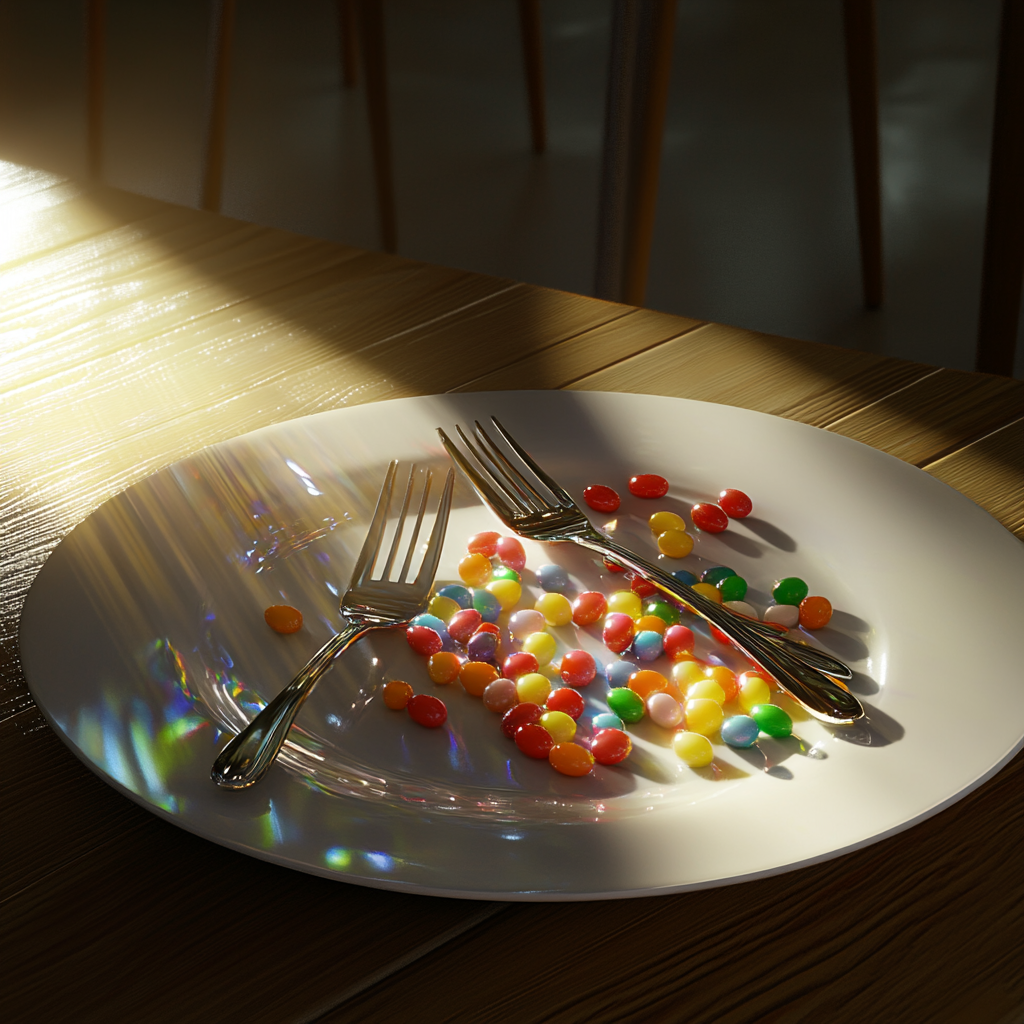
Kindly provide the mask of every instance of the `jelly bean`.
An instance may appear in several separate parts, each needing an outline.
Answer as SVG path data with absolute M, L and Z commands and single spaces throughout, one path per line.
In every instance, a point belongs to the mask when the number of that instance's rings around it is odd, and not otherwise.
M 414 692 L 412 686 L 404 681 L 392 680 L 384 684 L 383 691 L 383 699 L 386 706 L 393 710 L 401 710 L 405 709 Z
M 743 710 L 748 712 L 755 706 L 770 703 L 770 689 L 767 681 L 761 676 L 753 672 L 744 672 L 739 678 L 739 684 L 738 701 Z
M 516 537 L 500 537 L 497 543 L 497 557 L 501 563 L 517 571 L 522 571 L 526 563 L 526 553 L 521 543 Z
M 634 574 L 630 578 L 630 590 L 635 594 L 642 599 L 652 596 L 658 592 L 658 588 L 653 584 L 649 582 L 642 577 Z
M 715 679 L 701 678 L 691 683 L 686 690 L 686 696 L 687 700 L 696 699 L 712 699 L 722 706 L 726 701 L 726 695 L 723 689 Z
M 686 525 L 682 517 L 675 513 L 670 511 L 661 511 L 653 514 L 649 517 L 648 525 L 652 533 L 656 537 L 668 530 L 673 529 L 684 531 L 686 530 Z
M 677 624 L 668 627 L 664 633 L 663 642 L 666 654 L 673 661 L 678 661 L 680 656 L 692 653 L 695 643 L 695 636 L 691 628 Z
M 539 667 L 538 660 L 533 654 L 525 651 L 520 651 L 508 655 L 503 662 L 502 670 L 505 677 L 514 680 L 525 674 L 538 672 Z
M 419 654 L 428 656 L 441 651 L 443 646 L 440 635 L 435 630 L 425 626 L 410 626 L 406 631 L 407 641 L 410 647 Z
M 742 600 L 723 600 L 723 606 L 728 608 L 737 614 L 754 619 L 758 617 L 756 611 L 752 605 Z
M 681 692 L 686 692 L 694 682 L 706 680 L 704 672 L 706 666 L 701 662 L 696 660 L 680 661 L 673 665 L 671 672 L 672 680 Z
M 458 574 L 465 584 L 474 587 L 480 586 L 490 578 L 492 568 L 490 560 L 482 554 L 468 554 L 459 561 L 458 568 Z
M 502 607 L 497 597 L 486 589 L 476 589 L 473 593 L 473 606 L 481 615 L 484 620 L 490 622 L 496 622 L 500 614 Z
M 637 666 L 631 662 L 620 660 L 613 662 L 609 662 L 605 667 L 605 671 L 609 686 L 614 688 L 628 686 L 629 677 L 637 670 Z
M 591 485 L 586 487 L 583 494 L 585 503 L 594 510 L 604 513 L 614 513 L 620 506 L 620 498 L 617 492 L 610 487 L 603 485 Z
M 714 757 L 712 744 L 706 736 L 693 732 L 685 732 L 679 731 L 673 738 L 673 750 L 680 759 L 691 768 L 705 767 L 711 763 Z
M 452 684 L 458 678 L 462 665 L 462 661 L 455 653 L 442 651 L 431 655 L 428 661 L 428 676 L 435 684 Z
M 595 759 L 591 752 L 579 745 L 571 742 L 556 743 L 548 753 L 549 762 L 554 769 L 560 773 L 571 777 L 582 777 L 592 771 Z
M 499 533 L 487 531 L 479 533 L 469 538 L 467 545 L 467 550 L 471 553 L 476 553 L 484 555 L 489 559 L 496 555 L 499 537 Z
M 642 602 L 640 596 L 631 591 L 616 591 L 610 595 L 607 601 L 607 608 L 609 613 L 619 613 L 628 615 L 631 619 L 636 620 L 642 615 Z
M 466 645 L 466 651 L 468 658 L 472 661 L 484 661 L 491 662 L 495 661 L 497 656 L 498 640 L 494 635 L 488 632 L 475 632 Z
M 548 731 L 555 743 L 567 742 L 572 739 L 576 731 L 576 724 L 574 719 L 569 715 L 561 711 L 549 709 L 541 715 L 538 724 Z
M 735 673 L 725 665 L 709 665 L 703 670 L 706 678 L 713 680 L 723 689 L 726 701 L 735 700 L 739 691 L 740 683 Z
M 541 667 L 550 663 L 557 650 L 557 644 L 554 637 L 545 632 L 535 632 L 528 635 L 523 641 L 523 650 L 534 655 Z
M 760 728 L 754 719 L 746 715 L 737 715 L 727 718 L 721 725 L 720 734 L 723 741 L 732 747 L 742 749 L 752 747 L 757 740 Z
M 668 625 L 663 619 L 656 615 L 644 614 L 636 621 L 635 628 L 638 634 L 645 631 L 652 631 L 657 633 L 663 637 Z
M 279 633 L 284 634 L 294 633 L 301 629 L 303 622 L 302 612 L 288 605 L 274 605 L 266 608 L 264 614 L 265 621 L 270 628 Z
M 607 602 L 603 594 L 595 591 L 587 591 L 579 594 L 573 603 L 573 622 L 578 626 L 586 626 L 592 624 L 602 618 L 606 614 Z
M 704 583 L 709 583 L 714 586 L 718 586 L 723 579 L 736 576 L 735 570 L 725 566 L 713 566 L 702 571 L 700 575 L 700 581 Z
M 440 588 L 437 592 L 438 596 L 442 596 L 454 601 L 460 608 L 465 609 L 472 607 L 472 594 L 470 590 L 463 586 L 455 584 L 451 584 Z
M 680 622 L 681 616 L 678 608 L 662 598 L 658 598 L 651 601 L 647 602 L 644 609 L 645 615 L 658 617 L 664 622 L 666 626 L 673 626 Z
M 669 487 L 668 481 L 662 476 L 655 474 L 639 474 L 631 477 L 628 485 L 630 493 L 637 497 L 648 499 L 662 498 L 667 494 Z
M 636 657 L 645 662 L 654 661 L 663 654 L 664 648 L 661 634 L 655 631 L 647 630 L 641 630 L 635 634 L 633 642 L 633 651 Z
M 686 727 L 689 731 L 708 736 L 717 732 L 724 718 L 722 707 L 719 703 L 709 698 L 698 698 L 686 701 L 685 710 Z
M 698 503 L 691 508 L 691 519 L 695 527 L 702 531 L 710 533 L 718 533 L 724 531 L 728 525 L 728 517 L 717 505 L 709 503 Z
M 494 680 L 486 686 L 482 695 L 482 701 L 485 707 L 490 711 L 503 714 L 518 703 L 518 696 L 515 684 L 511 679 L 502 677 Z
M 446 623 L 438 617 L 428 613 L 423 613 L 414 617 L 410 622 L 410 626 L 424 626 L 433 630 L 439 634 L 443 631 L 446 631 Z
M 554 564 L 547 564 L 539 567 L 536 571 L 537 582 L 544 591 L 562 593 L 570 587 L 570 580 L 567 572 L 562 566 Z
M 757 704 L 749 709 L 750 715 L 756 722 L 760 730 L 769 736 L 782 738 L 792 734 L 792 719 L 783 709 L 773 704 Z
M 775 604 L 767 608 L 763 617 L 765 622 L 773 623 L 790 628 L 795 627 L 799 622 L 799 607 L 789 604 Z
M 593 739 L 590 746 L 591 753 L 597 763 L 604 765 L 613 765 L 619 763 L 631 754 L 632 744 L 630 737 L 618 727 L 604 727 Z
M 776 581 L 772 590 L 772 596 L 776 604 L 798 606 L 808 596 L 809 588 L 805 581 L 797 577 L 787 577 Z
M 572 621 L 572 606 L 568 599 L 562 593 L 545 593 L 540 596 L 535 603 L 535 609 L 541 612 L 549 626 L 561 626 L 566 625 Z
M 625 573 L 625 568 L 614 561 L 606 557 L 601 560 L 607 570 L 613 573 Z
M 534 724 L 538 722 L 540 717 L 543 712 L 541 706 L 534 703 L 518 703 L 503 715 L 501 723 L 502 732 L 509 739 L 513 739 L 518 728 L 525 724 Z
M 710 633 L 713 639 L 717 642 L 724 645 L 732 645 L 733 642 L 730 636 L 714 625 L 710 625 L 709 628 Z
M 500 565 L 492 572 L 491 580 L 495 581 L 500 580 L 511 580 L 517 583 L 521 584 L 522 581 L 521 574 L 508 566 Z
M 692 586 L 699 581 L 699 577 L 690 571 L 683 569 L 672 570 L 671 574 L 676 580 L 688 586 Z
M 500 676 L 496 668 L 491 662 L 473 661 L 467 661 L 462 665 L 459 675 L 459 680 L 466 692 L 473 696 L 481 697 L 484 691 L 489 684 Z
M 592 655 L 583 650 L 570 650 L 562 658 L 560 668 L 560 674 L 563 681 L 570 686 L 575 687 L 588 686 L 596 676 L 596 662 Z
M 517 746 L 527 756 L 538 759 L 546 759 L 554 743 L 550 734 L 540 724 L 526 724 L 520 726 L 516 731 L 514 738 Z
M 681 705 L 669 694 L 664 692 L 652 693 L 647 699 L 646 704 L 647 714 L 654 723 L 664 728 L 675 728 L 680 724 L 683 718 L 683 711 Z
M 496 598 L 502 610 L 508 610 L 515 606 L 522 596 L 522 588 L 520 583 L 511 579 L 497 579 L 486 584 L 486 590 Z
M 448 632 L 458 643 L 467 643 L 482 621 L 482 617 L 479 611 L 473 608 L 462 609 L 453 616 L 448 624 Z
M 806 629 L 815 630 L 822 628 L 831 620 L 833 608 L 826 598 L 818 596 L 808 596 L 799 604 L 799 624 Z
M 614 688 L 608 691 L 607 700 L 610 710 L 626 723 L 633 723 L 638 721 L 644 716 L 645 708 L 644 701 L 639 694 L 629 688 Z
M 546 706 L 549 711 L 557 711 L 567 715 L 575 721 L 579 719 L 585 709 L 585 703 L 581 695 L 570 687 L 561 687 L 553 691 L 547 699 Z
M 743 492 L 736 489 L 728 488 L 720 492 L 719 499 L 719 505 L 726 514 L 731 518 L 737 519 L 746 517 L 751 513 L 753 508 L 751 499 Z
M 671 558 L 684 558 L 692 552 L 694 545 L 693 536 L 681 530 L 667 530 L 658 536 L 657 545 L 660 552 L 664 555 Z
M 592 727 L 596 733 L 601 730 L 612 729 L 621 730 L 623 727 L 623 722 L 618 716 L 611 712 L 603 712 L 594 716 L 591 722 Z
M 628 614 L 612 612 L 605 617 L 602 635 L 602 639 L 606 647 L 615 653 L 621 653 L 629 647 L 633 639 L 635 629 L 633 619 Z
M 550 679 L 541 673 L 528 673 L 519 677 L 516 681 L 517 692 L 519 700 L 524 703 L 534 703 L 543 706 L 552 690 Z
M 406 708 L 410 716 L 417 724 L 429 728 L 437 728 L 444 724 L 447 718 L 447 712 L 445 704 L 439 699 L 431 695 L 418 694 L 411 697 L 407 703 Z
M 480 633 L 490 633 L 500 640 L 501 634 L 500 628 L 495 623 L 485 622 L 481 622 L 474 631 L 473 635 L 476 635 Z
M 718 604 L 722 604 L 722 596 L 718 589 L 714 586 L 708 583 L 699 582 L 690 587 L 693 591 L 709 599 L 714 603 Z
M 438 593 L 434 595 L 428 605 L 427 609 L 428 613 L 438 618 L 446 623 L 458 612 L 461 606 L 455 601 Z
M 645 702 L 652 693 L 665 691 L 669 684 L 668 679 L 660 673 L 650 669 L 640 669 L 631 675 L 629 681 L 629 689 L 638 694 Z
M 509 631 L 514 639 L 523 640 L 532 633 L 543 631 L 546 623 L 542 614 L 533 609 L 524 609 L 514 613 L 509 620 Z

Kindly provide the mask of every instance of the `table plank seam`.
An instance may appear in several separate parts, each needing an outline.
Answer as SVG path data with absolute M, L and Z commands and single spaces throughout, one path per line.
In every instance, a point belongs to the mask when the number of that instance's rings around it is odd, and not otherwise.
M 938 374 L 943 372 L 943 368 L 939 367 L 907 384 L 853 411 L 822 425 L 822 429 L 833 430 L 835 426 L 876 406 L 889 400 L 894 396 L 902 392 L 918 386 L 924 381 Z
M 990 430 L 986 430 L 957 443 L 915 464 L 919 469 L 927 469 L 943 459 L 955 454 L 963 449 L 986 439 L 998 433 L 1024 421 L 1024 417 L 1018 417 Z

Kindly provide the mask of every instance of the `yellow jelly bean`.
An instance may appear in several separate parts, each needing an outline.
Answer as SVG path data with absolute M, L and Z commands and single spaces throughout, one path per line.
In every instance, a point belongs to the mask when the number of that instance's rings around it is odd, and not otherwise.
M 682 661 L 674 663 L 671 670 L 672 678 L 681 691 L 685 692 L 689 685 L 705 678 L 704 671 L 705 666 L 702 662 L 696 660 L 692 661 Z
M 618 591 L 609 596 L 607 602 L 607 613 L 622 613 L 628 615 L 635 620 L 640 618 L 643 613 L 641 597 L 631 591 Z
M 771 694 L 768 683 L 759 676 L 746 676 L 740 686 L 738 701 L 743 710 L 748 712 L 757 705 L 770 703 Z
M 548 625 L 555 626 L 561 626 L 566 625 L 572 621 L 572 604 L 565 595 L 555 592 L 541 594 L 535 604 L 535 609 L 543 614 Z
M 552 737 L 555 743 L 567 742 L 574 737 L 576 729 L 576 723 L 569 715 L 558 711 L 547 711 L 540 716 L 539 723 Z
M 713 750 L 711 742 L 703 735 L 693 732 L 680 731 L 675 733 L 672 744 L 674 752 L 684 763 L 693 768 L 704 767 L 710 764 L 713 759 Z
M 718 604 L 722 604 L 722 597 L 720 592 L 717 587 L 707 583 L 697 583 L 692 585 L 691 589 Z
M 692 732 L 708 736 L 716 733 L 719 729 L 724 718 L 722 707 L 718 702 L 709 698 L 698 698 L 687 701 L 685 707 L 686 728 Z
M 669 511 L 660 511 L 651 515 L 648 521 L 649 528 L 655 536 L 659 536 L 667 530 L 679 530 L 685 532 L 686 528 L 685 521 L 676 513 Z
M 726 699 L 725 693 L 721 686 L 713 679 L 701 679 L 691 684 L 686 691 L 687 699 L 698 699 L 705 698 L 713 700 L 720 705 L 724 704 Z
M 736 699 L 739 685 L 736 674 L 726 666 L 718 665 L 707 665 L 703 671 L 706 677 L 715 681 L 722 689 L 727 702 Z
M 521 703 L 530 702 L 542 706 L 550 694 L 552 688 L 550 680 L 545 676 L 539 673 L 528 673 L 519 677 L 516 681 L 516 687 L 518 698 Z
M 458 564 L 458 572 L 460 577 L 467 586 L 476 587 L 482 586 L 490 577 L 492 570 L 491 561 L 481 553 L 472 553 L 463 557 Z
M 683 558 L 690 554 L 694 546 L 694 540 L 689 534 L 682 530 L 676 529 L 669 529 L 658 535 L 657 544 L 660 552 L 671 558 Z
M 636 621 L 635 632 L 648 631 L 653 631 L 663 635 L 667 627 L 666 622 L 658 616 L 654 615 L 643 615 Z
M 521 584 L 511 579 L 499 579 L 486 584 L 486 589 L 497 599 L 503 610 L 507 610 L 515 606 L 522 594 Z
M 451 598 L 439 594 L 435 594 L 430 601 L 427 607 L 427 612 L 447 623 L 460 609 L 460 605 Z
M 528 635 L 523 641 L 523 650 L 528 653 L 533 654 L 539 666 L 547 665 L 555 655 L 557 648 L 557 644 L 553 636 L 545 632 L 536 632 Z

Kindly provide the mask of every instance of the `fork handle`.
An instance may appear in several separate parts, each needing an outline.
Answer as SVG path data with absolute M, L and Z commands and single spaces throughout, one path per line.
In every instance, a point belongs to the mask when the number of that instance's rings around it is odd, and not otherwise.
M 577 536 L 572 538 L 577 544 L 619 561 L 671 596 L 683 602 L 697 614 L 725 633 L 740 650 L 774 678 L 782 688 L 816 718 L 834 724 L 847 724 L 864 716 L 864 709 L 860 702 L 843 684 L 797 658 L 782 646 L 746 625 L 742 619 L 697 593 L 659 568 L 612 541 L 598 536 Z
M 262 709 L 249 725 L 226 745 L 215 760 L 211 773 L 214 782 L 226 789 L 242 789 L 251 786 L 260 780 L 274 762 L 284 743 L 291 726 L 303 702 L 336 658 L 361 636 L 375 626 L 349 622 L 320 648 L 286 687 Z

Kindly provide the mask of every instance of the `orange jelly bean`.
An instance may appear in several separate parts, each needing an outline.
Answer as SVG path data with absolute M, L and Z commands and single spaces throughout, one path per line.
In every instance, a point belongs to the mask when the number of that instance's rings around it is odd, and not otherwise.
M 645 701 L 652 693 L 666 691 L 670 685 L 666 677 L 657 671 L 646 669 L 641 669 L 629 676 L 628 687 Z
M 482 697 L 484 691 L 490 683 L 500 677 L 494 665 L 487 662 L 481 662 L 469 661 L 462 665 L 459 675 L 459 679 L 466 692 L 477 697 Z
M 636 632 L 647 631 L 652 631 L 657 632 L 660 636 L 664 634 L 667 628 L 666 622 L 658 616 L 654 615 L 645 615 L 636 620 L 635 626 Z
M 704 675 L 718 683 L 725 695 L 726 703 L 735 700 L 739 691 L 739 684 L 735 673 L 725 666 L 708 666 L 704 671 Z
M 297 609 L 287 605 L 275 605 L 267 608 L 264 613 L 265 620 L 270 627 L 278 633 L 287 634 L 296 632 L 302 627 L 303 621 L 302 613 Z
M 592 771 L 594 763 L 594 757 L 590 752 L 580 745 L 570 742 L 553 744 L 548 754 L 549 763 L 559 772 L 568 776 L 578 777 L 586 775 Z
M 799 604 L 799 625 L 807 629 L 812 630 L 823 628 L 831 620 L 833 608 L 826 598 L 818 596 L 808 596 Z
M 383 699 L 386 706 L 393 710 L 401 710 L 405 709 L 414 692 L 412 686 L 404 681 L 394 680 L 385 683 L 383 689 Z
M 455 653 L 441 651 L 430 656 L 427 667 L 429 677 L 435 684 L 450 684 L 459 678 L 462 662 Z

